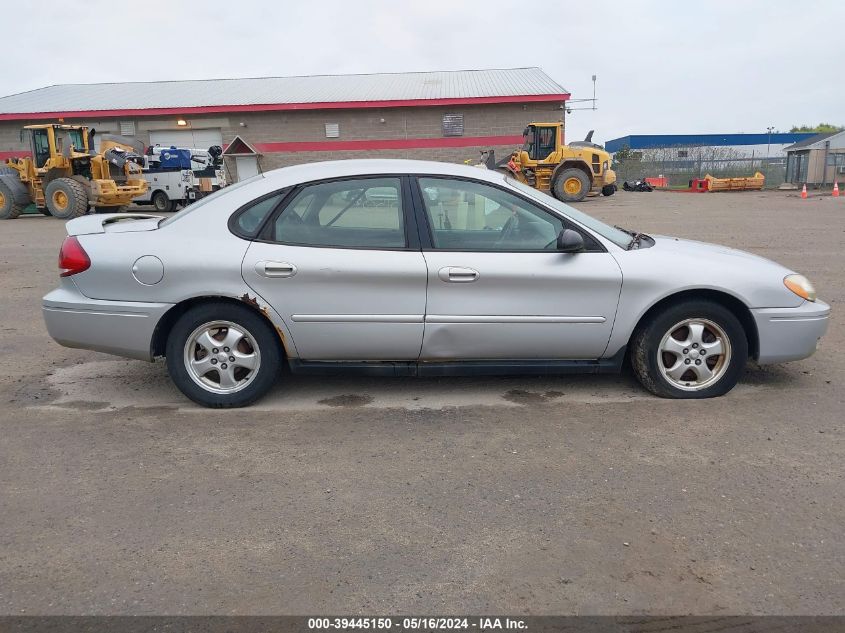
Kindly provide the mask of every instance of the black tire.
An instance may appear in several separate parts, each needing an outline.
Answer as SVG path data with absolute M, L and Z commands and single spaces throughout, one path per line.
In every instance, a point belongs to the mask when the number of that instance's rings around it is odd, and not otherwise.
M 580 169 L 576 168 L 569 168 L 561 171 L 555 178 L 552 184 L 552 193 L 556 199 L 566 202 L 577 202 L 582 200 L 586 197 L 590 190 L 590 180 L 586 173 Z M 578 188 L 576 192 L 571 186 L 577 181 Z
M 37 209 L 41 214 L 48 217 L 52 217 L 52 215 L 49 210 L 45 207 L 41 207 Z
M 161 191 L 157 191 L 152 195 L 151 201 L 156 211 L 161 212 L 172 212 L 175 207 L 174 201 L 169 198 L 165 192 Z
M 26 206 L 15 201 L 15 193 L 7 184 L 0 180 L 0 219 L 14 219 L 20 216 Z
M 59 178 L 49 182 L 45 190 L 45 202 L 50 214 L 59 219 L 68 219 L 83 216 L 88 212 L 89 206 L 88 198 L 84 187 L 81 183 L 69 178 Z
M 610 196 L 614 195 L 617 190 L 617 186 L 614 184 L 610 184 L 602 187 L 601 192 L 603 196 Z
M 264 317 L 251 308 L 223 302 L 215 302 L 200 305 L 190 309 L 177 320 L 169 333 L 166 346 L 166 359 L 168 371 L 173 381 L 183 394 L 200 405 L 215 408 L 230 408 L 247 406 L 265 395 L 273 386 L 280 372 L 283 356 L 277 334 Z M 260 360 L 256 373 L 240 390 L 227 393 L 218 393 L 200 385 L 186 365 L 186 347 L 189 339 L 199 328 L 221 322 L 228 322 L 244 330 L 255 344 Z M 213 370 L 204 380 L 213 380 L 215 375 Z M 253 348 L 247 345 L 247 351 Z M 219 383 L 220 374 L 216 374 Z M 224 359 L 218 362 L 226 363 Z
M 720 304 L 704 300 L 688 300 L 669 307 L 652 317 L 636 331 L 632 339 L 630 350 L 631 365 L 637 378 L 646 389 L 661 397 L 683 399 L 702 399 L 724 395 L 735 386 L 746 364 L 748 356 L 748 343 L 745 331 L 738 318 L 727 308 Z M 673 332 L 683 332 L 683 327 L 676 331 L 675 326 L 689 319 L 699 320 L 706 324 L 705 335 L 711 345 L 716 338 L 712 333 L 720 329 L 727 341 L 723 346 L 730 354 L 699 355 L 704 346 L 679 344 L 678 356 L 672 353 L 659 353 L 661 342 Z M 697 373 L 696 366 L 703 363 L 712 369 L 712 382 L 703 381 L 699 386 L 692 384 Z M 663 373 L 666 366 L 689 367 L 677 377 L 679 383 L 684 383 L 686 388 L 674 384 Z M 687 337 L 691 336 L 691 330 L 687 329 Z

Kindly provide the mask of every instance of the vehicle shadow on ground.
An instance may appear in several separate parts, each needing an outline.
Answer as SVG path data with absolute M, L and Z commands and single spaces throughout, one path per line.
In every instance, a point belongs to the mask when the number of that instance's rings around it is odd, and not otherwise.
M 662 401 L 641 387 L 629 369 L 620 374 L 598 375 L 446 377 L 368 377 L 356 375 L 304 376 L 283 372 L 275 388 L 264 398 L 251 407 L 256 411 L 345 409 L 366 407 L 416 410 L 482 406 L 518 407 L 543 405 L 558 402 L 587 403 L 621 403 L 645 400 Z M 187 400 L 173 385 L 163 362 L 151 364 L 99 356 L 94 360 L 57 369 L 47 377 L 48 392 L 40 391 L 36 398 L 22 398 L 28 406 L 55 406 L 91 411 L 111 411 L 127 408 L 208 411 Z M 795 382 L 797 368 L 763 367 L 749 366 L 735 392 L 740 394 L 750 389 L 779 388 Z

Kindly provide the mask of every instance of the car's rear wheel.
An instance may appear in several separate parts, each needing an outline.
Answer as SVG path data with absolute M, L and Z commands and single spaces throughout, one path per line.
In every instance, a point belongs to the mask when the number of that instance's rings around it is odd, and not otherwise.
M 634 371 L 641 383 L 652 393 L 666 398 L 708 398 L 723 395 L 734 387 L 747 361 L 748 345 L 746 334 L 738 318 L 727 308 L 717 303 L 706 301 L 686 301 L 661 311 L 634 335 L 631 350 L 631 360 Z
M 249 308 L 222 302 L 199 305 L 189 310 L 176 321 L 168 337 L 166 351 L 168 371 L 177 387 L 190 399 L 204 406 L 221 408 L 247 406 L 263 396 L 273 385 L 280 369 L 282 357 L 278 340 L 273 330 L 263 317 Z

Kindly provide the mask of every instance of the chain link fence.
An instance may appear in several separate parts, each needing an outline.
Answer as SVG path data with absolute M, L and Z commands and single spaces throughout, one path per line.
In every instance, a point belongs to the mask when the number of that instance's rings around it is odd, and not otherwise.
M 623 149 L 616 153 L 614 164 L 619 185 L 626 180 L 635 180 L 647 177 L 664 177 L 668 179 L 669 187 L 677 188 L 686 187 L 693 178 L 702 178 L 708 174 L 718 178 L 752 176 L 758 171 L 764 174 L 766 178 L 765 188 L 776 188 L 786 181 L 786 157 L 747 156 L 733 148 L 719 147 L 670 147 L 635 151 Z

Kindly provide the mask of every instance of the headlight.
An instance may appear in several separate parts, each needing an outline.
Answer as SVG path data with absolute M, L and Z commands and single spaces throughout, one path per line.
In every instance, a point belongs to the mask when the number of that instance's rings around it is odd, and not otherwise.
M 798 274 L 794 274 L 784 277 L 784 285 L 791 291 L 803 299 L 810 301 L 815 301 L 817 296 L 815 289 L 808 279 L 802 275 Z

